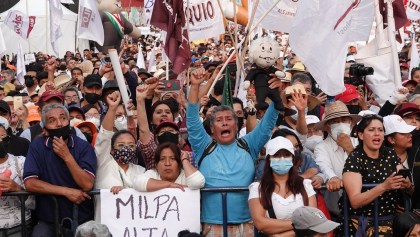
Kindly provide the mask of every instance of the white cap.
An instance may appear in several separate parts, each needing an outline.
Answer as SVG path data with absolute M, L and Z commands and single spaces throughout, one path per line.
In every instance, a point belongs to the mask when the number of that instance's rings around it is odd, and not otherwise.
M 398 115 L 391 115 L 383 117 L 385 130 L 385 135 L 388 135 L 396 132 L 398 133 L 402 133 L 404 134 L 412 132 L 415 128 L 416 130 L 416 126 L 409 125 Z
M 7 119 L 1 116 L 0 117 L 0 125 L 2 126 L 7 130 L 9 127 L 9 123 Z
M 284 149 L 288 151 L 292 154 L 294 155 L 294 147 L 291 141 L 286 138 L 282 137 L 283 136 L 279 136 L 275 138 L 268 141 L 266 148 L 266 154 L 268 155 L 272 155 L 276 154 L 279 150 Z
M 313 124 L 315 124 L 321 121 L 319 119 L 317 116 L 313 115 L 307 115 L 306 117 L 305 115 L 306 124 L 308 125 Z
M 358 115 L 363 116 L 361 117 L 371 114 L 376 114 L 376 113 L 370 110 L 363 110 L 359 112 Z

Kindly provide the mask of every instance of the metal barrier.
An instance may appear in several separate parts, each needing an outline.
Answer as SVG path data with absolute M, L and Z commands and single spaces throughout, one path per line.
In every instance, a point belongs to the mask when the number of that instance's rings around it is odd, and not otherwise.
M 233 192 L 247 192 L 249 191 L 248 187 L 221 187 L 219 188 L 202 188 L 200 192 L 206 192 L 221 193 L 222 197 L 223 230 L 223 235 L 227 237 L 227 218 L 228 220 L 227 211 L 227 194 Z M 22 235 L 23 237 L 28 236 L 26 229 L 25 203 L 25 199 L 30 195 L 36 195 L 33 193 L 31 193 L 24 191 L 17 192 L 3 193 L 3 196 L 18 196 L 21 203 L 21 223 Z M 349 211 L 349 202 L 348 197 L 345 191 L 343 189 L 343 207 L 344 213 L 343 213 L 344 233 L 344 237 L 349 237 L 349 228 L 348 224 L 350 220 Z M 55 227 L 56 235 L 58 237 L 60 236 L 61 232 L 58 209 L 58 204 L 57 200 L 55 196 L 51 196 L 54 204 Z M 78 205 L 74 204 L 73 207 L 73 219 L 68 219 L 71 223 L 71 229 L 74 234 L 77 227 L 78 219 Z M 374 205 L 374 229 L 375 237 L 378 237 L 378 218 L 378 202 L 375 198 Z M 99 195 L 101 190 L 93 190 L 87 193 L 91 195 Z M 366 188 L 373 188 L 378 184 L 365 184 L 361 187 Z M 326 186 L 324 186 L 320 189 L 326 189 Z

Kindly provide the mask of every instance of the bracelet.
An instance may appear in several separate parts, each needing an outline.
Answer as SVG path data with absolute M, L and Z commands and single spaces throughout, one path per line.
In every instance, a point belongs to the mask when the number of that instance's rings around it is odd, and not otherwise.
M 188 160 L 186 161 L 190 162 L 189 158 L 183 158 L 181 161 L 182 164 L 184 160 Z

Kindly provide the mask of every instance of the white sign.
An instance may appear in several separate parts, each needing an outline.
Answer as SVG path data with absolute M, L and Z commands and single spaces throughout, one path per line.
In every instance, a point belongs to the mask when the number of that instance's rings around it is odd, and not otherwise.
M 168 188 L 154 192 L 138 192 L 132 189 L 124 189 L 115 195 L 107 189 L 101 190 L 101 223 L 107 225 L 113 236 L 124 237 L 139 237 L 143 236 L 176 237 L 179 232 L 186 229 L 192 232 L 200 233 L 200 190 L 191 190 L 187 188 L 184 190 Z
M 27 39 L 35 24 L 36 17 L 35 16 L 31 16 L 27 17 L 24 13 L 21 12 L 16 10 L 11 10 L 13 11 L 10 11 L 5 20 L 5 24 L 17 34 L 22 37 L 22 38 Z
M 204 39 L 218 36 L 225 33 L 223 18 L 222 14 L 218 5 L 217 0 L 189 0 L 189 8 L 184 7 L 185 11 L 185 17 L 187 21 L 189 15 L 189 40 L 191 41 Z M 184 0 L 184 6 L 187 6 L 187 0 Z
M 410 0 L 407 4 L 406 12 L 407 16 L 408 19 L 413 20 L 419 20 L 420 18 L 420 1 L 418 0 Z
M 25 57 L 25 65 L 28 65 L 33 62 L 36 62 L 36 59 L 34 54 L 32 53 L 28 54 L 25 54 L 24 59 Z

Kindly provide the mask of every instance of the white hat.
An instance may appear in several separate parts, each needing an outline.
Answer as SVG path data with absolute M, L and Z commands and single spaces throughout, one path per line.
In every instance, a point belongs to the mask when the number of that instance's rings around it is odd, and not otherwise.
M 341 224 L 328 220 L 322 212 L 322 211 L 316 208 L 308 206 L 303 206 L 296 209 L 292 214 L 291 220 L 295 228 L 299 230 L 305 230 L 309 229 L 322 234 L 330 232 Z
M 385 130 L 385 135 L 388 135 L 394 133 L 409 133 L 416 129 L 416 126 L 409 125 L 398 115 L 391 115 L 383 117 Z
M 376 113 L 370 110 L 363 110 L 359 112 L 358 115 L 363 116 L 361 117 L 371 114 L 376 114 Z
M 279 150 L 284 149 L 288 151 L 292 154 L 294 155 L 294 151 L 295 151 L 294 147 L 291 141 L 286 138 L 279 136 L 275 138 L 268 141 L 266 148 L 266 154 L 271 156 L 277 153 Z
M 305 115 L 306 124 L 308 125 L 313 124 L 315 124 L 321 121 L 319 119 L 317 116 L 313 115 L 307 115 L 306 117 Z

